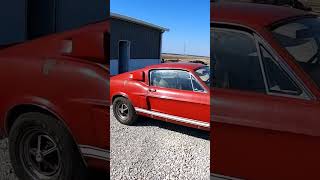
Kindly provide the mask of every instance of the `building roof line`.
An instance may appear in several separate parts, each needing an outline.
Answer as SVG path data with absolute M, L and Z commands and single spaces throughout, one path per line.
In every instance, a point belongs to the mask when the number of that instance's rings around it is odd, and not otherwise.
M 119 19 L 122 20 L 135 23 L 138 24 L 139 24 L 150 27 L 161 30 L 162 32 L 169 31 L 169 30 L 170 29 L 166 28 L 156 25 L 140 20 L 130 17 L 123 15 L 122 15 L 115 13 L 111 13 L 111 18 Z

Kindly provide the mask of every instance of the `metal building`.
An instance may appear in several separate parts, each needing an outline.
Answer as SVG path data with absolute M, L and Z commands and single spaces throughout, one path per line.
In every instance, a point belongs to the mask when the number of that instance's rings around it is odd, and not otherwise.
M 165 31 L 168 31 L 168 29 L 146 22 L 140 20 L 125 16 L 113 13 L 111 13 L 111 18 L 110 22 L 111 26 L 110 53 L 110 67 L 112 75 L 141 68 L 153 64 L 157 64 L 161 62 L 161 57 L 162 35 Z
M 0 32 L 0 45 L 4 45 L 14 43 L 16 43 L 35 38 L 52 33 L 65 31 L 70 29 L 77 28 L 90 23 L 100 21 L 107 18 L 109 14 L 109 3 L 105 0 L 1 0 L 0 9 L 0 21 L 1 25 Z

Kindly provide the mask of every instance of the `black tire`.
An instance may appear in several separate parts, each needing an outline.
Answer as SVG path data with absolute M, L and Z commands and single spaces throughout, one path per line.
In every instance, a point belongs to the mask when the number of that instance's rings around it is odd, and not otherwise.
M 19 179 L 30 180 L 36 179 L 63 180 L 78 180 L 87 179 L 88 173 L 78 150 L 70 134 L 61 122 L 53 117 L 42 113 L 31 112 L 20 115 L 15 122 L 12 127 L 9 134 L 9 148 L 11 161 L 16 175 Z M 52 152 L 48 153 L 50 149 L 54 149 Z M 39 138 L 40 140 L 40 149 L 39 146 Z
M 126 98 L 122 97 L 119 97 L 115 99 L 113 103 L 113 112 L 116 119 L 121 123 L 127 125 L 132 125 L 136 122 L 137 118 L 137 115 L 135 110 L 130 101 Z M 121 113 L 121 106 L 125 106 L 127 109 Z M 122 111 L 124 109 L 123 107 Z

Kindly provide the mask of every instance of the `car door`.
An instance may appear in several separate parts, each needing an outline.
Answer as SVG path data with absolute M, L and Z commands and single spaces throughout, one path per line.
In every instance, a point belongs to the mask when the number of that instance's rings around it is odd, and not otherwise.
M 312 131 L 312 124 L 316 124 L 316 114 L 318 103 L 312 97 L 312 96 L 290 69 L 276 55 L 272 49 L 252 32 L 248 30 L 244 31 L 222 28 L 213 28 L 214 56 L 216 60 L 214 86 L 212 101 L 212 127 L 214 127 L 212 132 L 213 169 L 214 173 L 240 178 L 257 179 L 261 179 L 263 174 L 265 179 L 271 179 L 277 177 L 289 178 L 293 170 L 298 171 L 297 161 L 304 162 L 311 160 L 311 156 L 306 155 L 302 147 L 303 145 L 307 146 L 310 141 L 303 141 L 292 134 L 301 133 L 314 136 L 316 132 Z M 284 172 L 282 167 L 287 166 L 291 172 Z
M 166 116 L 166 119 L 170 121 L 174 121 L 191 125 L 209 128 L 210 114 L 209 116 L 210 110 L 209 94 L 206 90 L 198 81 L 193 74 L 187 71 L 178 69 L 154 69 L 149 71 L 149 90 L 148 94 L 147 99 L 149 105 L 149 109 L 154 112 L 158 112 L 170 116 Z

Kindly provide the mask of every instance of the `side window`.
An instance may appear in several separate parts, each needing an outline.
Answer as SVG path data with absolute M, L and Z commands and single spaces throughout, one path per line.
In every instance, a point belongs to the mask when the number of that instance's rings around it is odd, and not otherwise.
M 200 85 L 198 81 L 196 81 L 196 79 L 192 76 L 191 80 L 192 79 L 193 90 L 199 92 L 204 92 L 205 91 L 201 85 Z
M 150 71 L 150 85 L 153 86 L 168 88 L 177 88 L 177 72 L 174 70 L 154 70 Z
M 255 41 L 252 36 L 246 33 L 239 31 L 228 30 L 224 29 L 213 28 L 213 55 L 215 59 L 215 65 L 214 72 L 215 76 L 213 80 L 213 87 L 256 92 L 261 92 L 265 93 L 265 87 L 259 59 Z
M 194 88 L 198 90 L 196 91 L 201 91 L 201 88 L 203 91 L 203 89 L 199 84 L 195 86 L 196 83 L 192 83 L 192 78 L 193 78 L 189 72 L 181 70 L 153 70 L 151 71 L 150 72 L 150 85 L 153 86 L 168 88 L 183 90 L 193 91 L 195 89 Z M 193 80 L 196 82 L 195 78 Z
M 298 95 L 302 93 L 302 92 L 299 88 L 293 81 L 290 77 L 280 66 L 273 58 L 270 54 L 270 53 L 265 50 L 265 48 L 261 47 L 260 48 L 261 50 L 263 63 L 267 81 L 269 92 L 285 94 L 294 95 Z
M 185 90 L 193 91 L 193 90 L 191 82 L 191 76 L 188 72 L 184 71 L 177 71 L 178 73 L 178 79 L 177 77 L 178 83 L 178 88 L 176 89 Z

